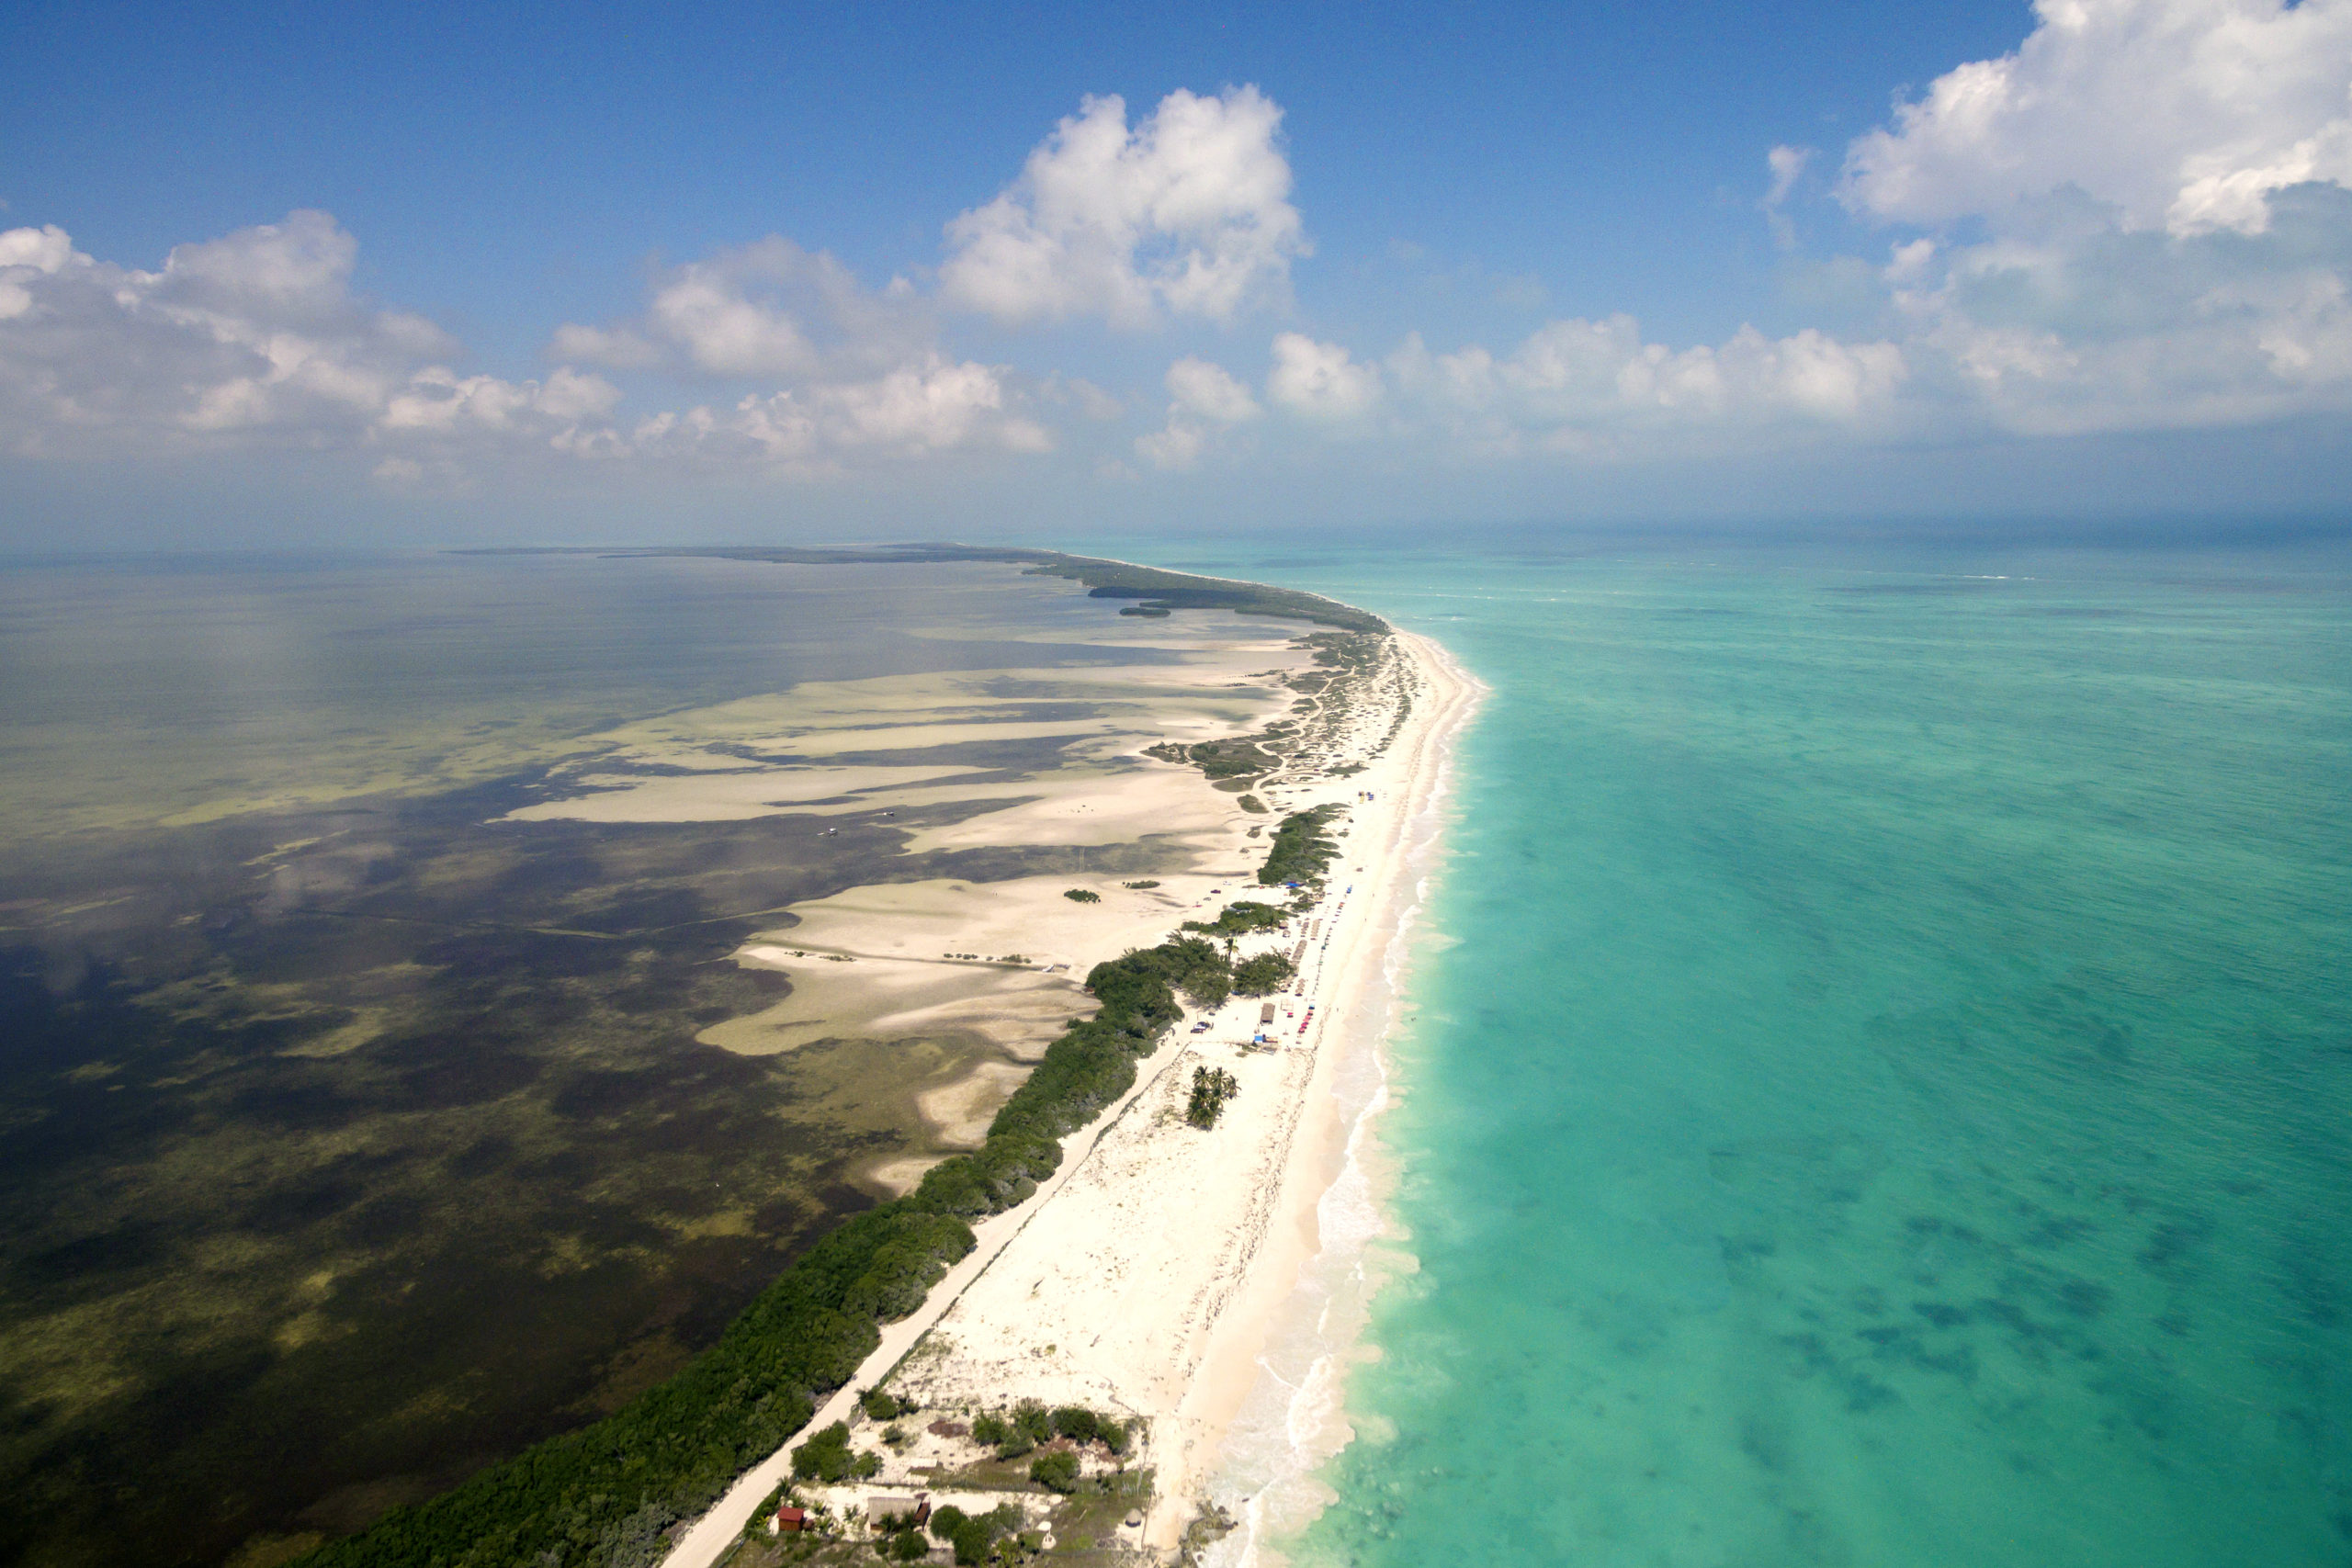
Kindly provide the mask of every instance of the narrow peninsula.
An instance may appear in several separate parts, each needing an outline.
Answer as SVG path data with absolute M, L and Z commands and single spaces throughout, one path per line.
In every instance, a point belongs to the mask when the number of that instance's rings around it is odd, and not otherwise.
M 754 809 L 891 813 L 940 803 L 906 847 L 937 852 L 1061 852 L 1027 874 L 877 880 L 782 909 L 732 953 L 734 964 L 788 981 L 789 995 L 763 1011 L 714 1022 L 704 1042 L 734 1054 L 772 1055 L 848 1035 L 887 1042 L 959 1032 L 989 1040 L 1001 1055 L 926 1096 L 925 1111 L 954 1153 L 895 1159 L 867 1175 L 882 1200 L 810 1245 L 707 1351 L 620 1409 L 311 1553 L 317 1568 L 513 1564 L 763 1568 L 806 1562 L 1178 1562 L 1234 1525 L 1208 1498 L 1225 1431 L 1252 1386 L 1270 1325 L 1320 1245 L 1316 1205 L 1340 1171 L 1348 1134 L 1332 1083 L 1343 1062 L 1374 1052 L 1387 1012 L 1385 966 L 1412 902 L 1406 851 L 1431 834 L 1450 744 L 1476 692 L 1436 646 L 1355 608 L 1308 593 L 1044 551 L 919 545 L 843 548 L 606 552 L 816 565 L 1001 563 L 1116 601 L 1130 637 L 1167 639 L 1170 663 L 1099 686 L 1059 768 L 997 776 L 913 762 L 925 748 L 985 731 L 994 705 L 1035 695 L 1004 672 L 797 694 L 791 714 L 749 714 L 721 772 L 655 725 L 519 817 L 616 820 Z

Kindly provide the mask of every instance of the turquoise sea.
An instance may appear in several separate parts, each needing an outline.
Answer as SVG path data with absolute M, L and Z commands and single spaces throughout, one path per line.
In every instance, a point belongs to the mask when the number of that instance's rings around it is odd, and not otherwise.
M 2352 1561 L 2352 584 L 2344 553 L 1498 540 L 1390 552 L 1161 548 L 1162 562 L 1298 583 L 1367 604 L 1442 639 L 1493 692 L 1460 751 L 1454 823 L 1391 1066 L 1400 1103 L 1377 1124 L 1396 1177 L 1388 1205 L 1419 1267 L 1381 1292 L 1346 1399 L 1360 1437 L 1322 1474 L 1337 1499 L 1283 1551 L 1305 1563 L 2208 1568 Z

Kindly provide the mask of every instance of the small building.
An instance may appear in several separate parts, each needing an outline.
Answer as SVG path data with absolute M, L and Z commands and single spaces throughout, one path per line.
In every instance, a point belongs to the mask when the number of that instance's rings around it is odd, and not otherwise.
M 874 1529 L 884 1529 L 901 1521 L 910 1521 L 918 1528 L 927 1523 L 931 1514 L 931 1505 L 927 1495 L 904 1495 L 877 1494 L 869 1495 L 866 1507 L 867 1518 Z
M 1269 1000 L 1261 1005 L 1260 1022 L 1262 1025 L 1272 1024 L 1276 1019 L 1276 1004 Z
M 804 1530 L 807 1523 L 807 1512 L 798 1506 L 784 1506 L 776 1510 L 771 1522 L 771 1533 L 796 1533 Z

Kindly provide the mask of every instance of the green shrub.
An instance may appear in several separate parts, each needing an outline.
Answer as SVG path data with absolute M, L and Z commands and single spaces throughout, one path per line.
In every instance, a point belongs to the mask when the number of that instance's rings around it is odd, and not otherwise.
M 1280 907 L 1251 900 L 1240 900 L 1227 906 L 1214 922 L 1185 922 L 1181 929 L 1185 931 L 1200 931 L 1225 937 L 1236 937 L 1279 926 L 1290 918 L 1290 912 Z
M 1338 852 L 1338 841 L 1323 831 L 1326 825 L 1341 811 L 1340 807 L 1328 805 L 1285 818 L 1276 830 L 1267 860 L 1256 875 L 1261 886 L 1277 886 L 1289 882 L 1312 883 L 1319 879 Z
M 1075 902 L 1085 904 L 1100 903 L 1101 896 L 1097 893 L 1088 889 L 1073 888 L 1065 891 L 1064 897 Z
M 1057 1493 L 1067 1495 L 1076 1490 L 1079 1474 L 1079 1461 L 1075 1453 L 1068 1450 L 1058 1450 L 1041 1455 L 1032 1463 L 1029 1473 L 1032 1480 Z
M 1094 1441 L 1097 1434 L 1097 1418 L 1092 1411 L 1081 1407 L 1057 1407 L 1051 1412 L 1051 1426 L 1056 1436 L 1068 1438 L 1081 1445 Z
M 1231 996 L 1231 969 L 1219 954 L 1214 964 L 1204 964 L 1186 972 L 1176 983 L 1189 1005 L 1199 1010 L 1215 1009 Z
M 994 1534 L 983 1521 L 973 1519 L 965 1522 L 949 1540 L 955 1562 L 959 1565 L 978 1565 L 985 1562 Z
M 879 1421 L 887 1421 L 898 1416 L 900 1409 L 898 1400 L 888 1393 L 877 1388 L 867 1392 L 860 1399 L 861 1407 L 869 1418 Z
M 1233 989 L 1242 996 L 1260 997 L 1282 990 L 1295 975 L 1295 966 L 1287 956 L 1279 953 L 1265 953 L 1245 960 L 1235 967 L 1233 974 Z
M 794 1450 L 792 1467 L 795 1477 L 799 1480 L 838 1483 L 848 1478 L 853 1463 L 846 1423 L 836 1422 L 808 1438 Z
M 976 1564 L 985 1561 L 990 1545 L 1018 1522 L 1018 1511 L 1002 1506 L 986 1515 L 971 1516 L 951 1503 L 934 1510 L 929 1522 L 930 1534 L 952 1546 L 957 1564 Z

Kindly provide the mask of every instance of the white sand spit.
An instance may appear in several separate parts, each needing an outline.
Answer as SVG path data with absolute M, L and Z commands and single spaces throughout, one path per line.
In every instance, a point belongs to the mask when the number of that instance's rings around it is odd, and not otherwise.
M 1182 1026 L 1147 1060 L 1130 1094 L 1065 1145 L 1065 1162 L 1032 1201 L 975 1227 L 980 1243 L 815 1417 L 817 1426 L 853 1416 L 854 1391 L 887 1382 L 914 1393 L 927 1409 L 1003 1405 L 1026 1398 L 1122 1412 L 1144 1423 L 1136 1462 L 1153 1467 L 1159 1486 L 1139 1544 L 1170 1559 L 1216 1463 L 1223 1434 L 1251 1386 L 1271 1326 L 1321 1245 L 1316 1205 L 1341 1169 L 1348 1134 L 1332 1087 L 1340 1066 L 1375 1049 L 1385 1006 L 1379 966 L 1415 896 L 1400 874 L 1477 689 L 1430 643 L 1400 634 L 1395 657 L 1309 757 L 1291 759 L 1261 790 L 1281 813 L 1331 802 L 1347 808 L 1346 836 L 1323 903 L 1275 941 L 1305 960 L 1299 982 L 1276 1003 L 1271 1050 L 1255 1043 L 1260 1003 L 1236 999 L 1199 1035 Z M 1186 914 L 1261 891 L 1227 875 L 1263 853 L 1245 832 L 1277 818 L 1246 816 L 1189 769 L 1144 764 L 1102 773 L 1091 789 L 1040 790 L 1031 802 L 958 823 L 1072 836 L 1025 840 L 1078 845 L 1119 840 L 1078 836 L 1080 825 L 1169 835 L 1196 863 L 1145 894 L 1100 873 L 999 884 L 868 887 L 796 908 L 801 923 L 763 936 L 740 960 L 786 967 L 798 989 L 778 1012 L 861 1014 L 875 1030 L 920 1017 L 979 1028 L 966 1007 L 1083 1002 L 1075 984 L 1091 962 L 1163 939 Z M 679 1541 L 670 1568 L 708 1568 L 729 1547 L 760 1498 L 790 1471 L 787 1452 L 754 1470 Z M 998 989 L 934 999 L 914 973 L 988 969 L 944 954 L 1013 952 L 1032 961 L 1026 971 L 996 967 Z M 927 1093 L 925 1110 L 944 1133 L 977 1123 L 1000 1081 L 978 1075 Z M 1231 1072 L 1240 1089 L 1213 1129 L 1193 1128 L 1182 1114 L 1195 1067 Z M 1198 705 L 1204 738 L 1239 729 L 1214 705 Z M 1061 897 L 1072 886 L 1100 893 L 1102 904 L 1075 906 Z M 1234 679 L 1277 662 L 1265 649 Z

